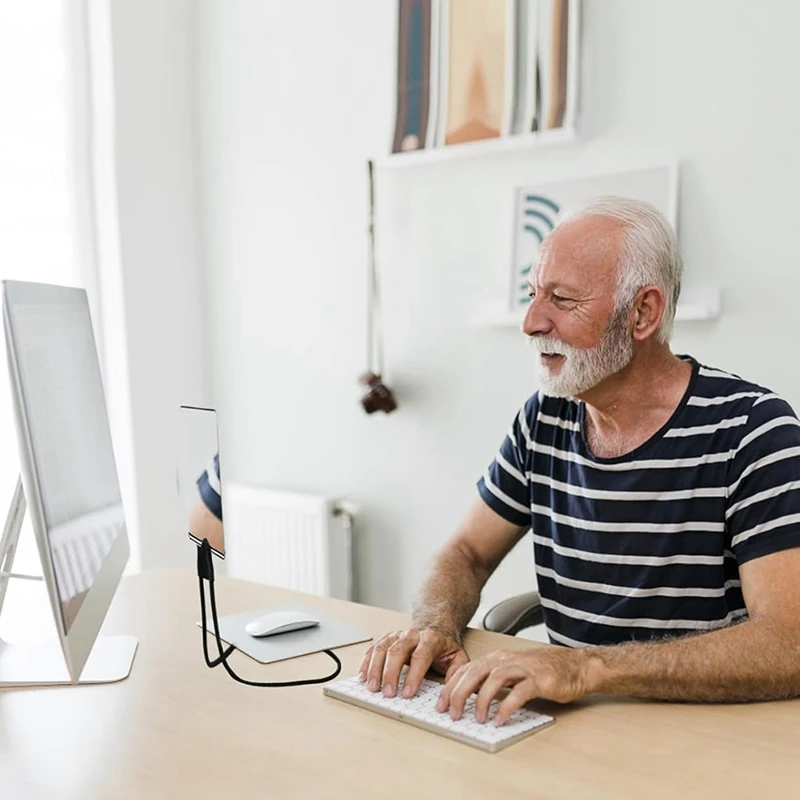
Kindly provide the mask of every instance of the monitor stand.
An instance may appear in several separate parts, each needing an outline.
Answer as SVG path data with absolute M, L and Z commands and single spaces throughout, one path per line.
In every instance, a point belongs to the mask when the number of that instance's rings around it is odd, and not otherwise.
M 105 683 L 123 680 L 129 675 L 138 642 L 134 636 L 104 636 L 97 638 L 78 680 L 74 682 L 70 677 L 60 641 L 31 646 L 13 645 L 0 639 L 0 688 Z M 12 573 L 11 569 L 27 505 L 21 480 L 18 480 L 0 541 L 0 614 L 2 609 L 9 580 L 16 579 L 42 581 L 41 577 Z

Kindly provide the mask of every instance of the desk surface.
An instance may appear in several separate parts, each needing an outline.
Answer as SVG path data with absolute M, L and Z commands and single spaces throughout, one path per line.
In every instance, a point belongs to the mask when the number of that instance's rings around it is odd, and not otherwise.
M 5 800 L 84 800 L 122 798 L 373 798 L 535 798 L 707 798 L 798 797 L 800 773 L 800 701 L 727 706 L 665 704 L 593 697 L 567 707 L 542 702 L 533 706 L 556 716 L 557 724 L 499 753 L 488 754 L 323 696 L 322 686 L 275 689 L 252 688 L 234 683 L 221 669 L 208 670 L 203 663 L 198 628 L 197 578 L 185 571 L 148 573 L 123 580 L 103 632 L 133 634 L 141 640 L 130 678 L 118 684 L 0 692 L 0 796 Z M 298 600 L 376 635 L 408 624 L 404 614 L 221 578 L 216 583 L 221 615 Z M 278 680 L 326 674 L 332 663 L 323 653 L 264 667 L 237 653 L 232 659 L 241 675 L 258 680 Z M 472 630 L 465 641 L 472 656 L 500 648 L 526 649 L 537 644 Z M 344 677 L 355 675 L 365 644 L 339 649 Z

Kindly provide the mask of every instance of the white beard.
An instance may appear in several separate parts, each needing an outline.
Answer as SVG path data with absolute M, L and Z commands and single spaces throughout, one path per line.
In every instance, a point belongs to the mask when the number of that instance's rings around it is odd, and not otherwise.
M 556 375 L 546 364 L 541 365 L 540 376 L 541 388 L 544 394 L 554 397 L 574 397 L 583 394 L 628 365 L 633 358 L 633 339 L 627 329 L 627 312 L 615 312 L 604 333 L 600 344 L 590 349 L 575 348 L 553 337 L 534 334 L 529 340 L 539 353 L 558 354 L 564 356 L 560 370 Z

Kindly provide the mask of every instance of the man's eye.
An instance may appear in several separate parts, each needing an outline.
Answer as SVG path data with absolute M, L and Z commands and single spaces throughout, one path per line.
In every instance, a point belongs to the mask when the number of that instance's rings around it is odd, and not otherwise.
M 570 299 L 554 294 L 553 293 L 552 297 L 555 302 L 568 302 L 569 300 Z

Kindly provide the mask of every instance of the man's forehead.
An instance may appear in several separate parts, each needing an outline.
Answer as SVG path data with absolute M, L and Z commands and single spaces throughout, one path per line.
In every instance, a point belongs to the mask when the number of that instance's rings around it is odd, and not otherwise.
M 530 279 L 542 285 L 553 284 L 572 285 L 577 289 L 589 282 L 615 279 L 621 247 L 623 227 L 621 222 L 603 217 L 587 217 L 559 226 L 544 240 L 537 253 L 537 260 L 532 267 Z
M 544 253 L 542 253 L 540 248 L 539 257 L 532 267 L 528 277 L 530 285 L 550 290 L 565 290 L 580 291 L 583 287 L 579 275 L 575 274 L 573 270 L 562 268 Z

